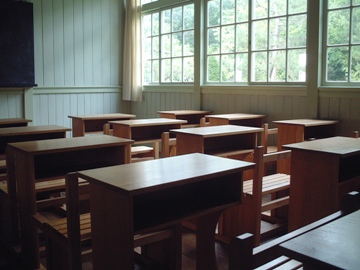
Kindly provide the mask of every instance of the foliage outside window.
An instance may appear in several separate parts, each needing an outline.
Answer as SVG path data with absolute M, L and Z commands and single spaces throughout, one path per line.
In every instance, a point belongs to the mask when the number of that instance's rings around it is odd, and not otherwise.
M 143 44 L 143 80 L 145 84 L 160 83 L 188 83 L 194 81 L 194 3 L 166 9 L 143 15 L 142 20 Z
M 345 83 L 360 82 L 360 0 L 327 0 L 327 14 L 326 49 L 325 59 L 326 65 L 326 75 L 325 81 L 328 83 Z
M 211 83 L 218 82 L 304 82 L 306 78 L 306 52 L 307 0 L 229 0 L 209 0 L 207 6 L 207 82 Z M 251 19 L 249 15 L 249 2 L 252 10 Z

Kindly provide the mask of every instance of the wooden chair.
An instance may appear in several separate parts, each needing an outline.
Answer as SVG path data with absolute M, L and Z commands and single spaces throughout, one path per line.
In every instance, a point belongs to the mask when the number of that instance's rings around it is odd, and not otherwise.
M 66 217 L 50 220 L 40 213 L 34 215 L 33 220 L 38 227 L 43 233 L 46 239 L 46 259 L 47 269 L 82 269 L 82 263 L 91 260 L 91 219 L 88 202 L 89 199 L 88 186 L 78 180 L 76 173 L 69 173 L 66 177 Z M 157 260 L 157 263 L 170 265 L 170 269 L 175 269 L 180 270 L 181 264 L 181 229 L 180 225 L 175 225 L 166 229 L 140 234 L 134 235 L 134 247 L 145 247 L 143 252 L 147 259 L 151 258 Z M 157 244 L 165 242 L 166 246 L 161 249 L 161 251 L 166 251 L 166 257 L 159 253 Z M 156 248 L 152 248 L 154 244 Z
M 176 138 L 170 138 L 170 136 L 169 132 L 163 132 L 161 138 L 161 157 L 163 158 L 173 156 L 177 155 L 176 154 Z
M 143 145 L 134 145 L 136 146 L 131 146 L 131 162 L 135 162 L 142 161 L 146 160 L 153 159 L 154 155 L 154 151 L 153 147 L 151 147 Z M 106 135 L 113 135 L 113 132 L 111 128 L 110 130 L 110 125 L 109 123 L 105 123 L 103 127 L 103 133 Z
M 359 138 L 359 131 L 353 131 L 352 133 L 352 137 L 355 138 Z
M 360 194 L 357 192 L 351 192 L 342 198 L 342 210 L 328 216 L 294 231 L 286 234 L 255 248 L 253 246 L 254 236 L 249 233 L 245 233 L 232 239 L 231 238 L 229 253 L 229 270 L 234 270 L 267 269 L 302 269 L 302 263 L 285 256 L 281 252 L 279 248 L 280 244 L 305 233 L 311 230 L 315 229 L 339 218 L 360 208 Z
M 204 117 L 203 116 L 200 120 L 200 127 L 202 127 L 209 126 L 209 122 L 205 120 L 207 119 Z
M 269 145 L 269 139 L 270 137 L 274 137 L 278 132 L 278 128 L 269 128 L 268 123 L 264 123 L 263 125 L 263 129 L 264 129 L 262 134 L 261 143 L 264 147 L 265 153 L 277 152 L 277 147 L 276 143 L 274 146 L 273 144 Z
M 282 218 L 274 217 L 275 211 L 289 204 L 289 199 L 288 193 L 290 186 L 290 175 L 278 172 L 274 174 L 264 176 L 264 168 L 267 163 L 289 158 L 292 156 L 290 150 L 264 154 L 265 148 L 262 146 L 257 146 L 254 151 L 254 162 L 257 164 L 254 170 L 253 179 L 243 181 L 243 195 L 241 205 L 231 208 L 223 213 L 219 223 L 219 236 L 228 239 L 245 232 L 251 232 L 254 236 L 254 245 L 258 246 L 261 239 L 286 228 L 286 211 Z M 260 224 L 266 222 L 268 226 L 265 231 Z M 264 213 L 270 211 L 270 215 Z M 280 213 L 275 214 L 280 215 Z

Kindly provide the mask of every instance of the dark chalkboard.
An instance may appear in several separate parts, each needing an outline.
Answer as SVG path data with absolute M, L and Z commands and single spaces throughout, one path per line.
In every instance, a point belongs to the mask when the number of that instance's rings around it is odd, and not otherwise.
M 0 0 L 0 87 L 28 87 L 35 86 L 34 61 L 34 45 L 33 10 L 33 4 L 26 2 L 4 1 Z

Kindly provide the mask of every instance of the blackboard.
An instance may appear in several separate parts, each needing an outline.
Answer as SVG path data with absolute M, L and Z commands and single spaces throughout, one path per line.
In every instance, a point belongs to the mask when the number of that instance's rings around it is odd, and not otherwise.
M 30 87 L 35 86 L 34 59 L 34 38 L 33 15 L 33 4 L 28 2 L 8 1 L 4 1 L 0 0 L 0 82 L 0 87 Z

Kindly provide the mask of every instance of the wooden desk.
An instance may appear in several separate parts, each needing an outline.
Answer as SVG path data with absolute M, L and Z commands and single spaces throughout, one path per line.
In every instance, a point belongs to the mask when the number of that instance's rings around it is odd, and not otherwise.
M 340 198 L 352 190 L 358 190 L 360 186 L 360 140 L 348 137 L 334 137 L 329 138 L 286 145 L 282 145 L 284 149 L 289 149 L 292 151 L 291 166 L 291 180 L 290 191 L 289 214 L 288 222 L 289 226 L 289 232 L 328 215 L 340 209 Z
M 304 269 L 359 269 L 360 261 L 360 235 L 359 231 L 360 225 L 360 210 L 357 211 L 310 231 L 302 235 L 292 239 L 280 245 L 281 251 L 286 255 L 304 263 Z
M 18 191 L 19 218 L 21 242 L 21 252 L 22 258 L 27 266 L 33 270 L 39 267 L 39 241 L 36 228 L 32 222 L 32 215 L 37 212 L 36 205 L 35 181 L 63 178 L 66 173 L 79 170 L 88 169 L 121 164 L 128 162 L 125 153 L 126 146 L 132 144 L 134 141 L 106 135 L 101 135 L 97 136 L 93 136 L 25 142 L 14 143 L 8 144 L 6 154 L 9 182 L 12 186 L 17 185 Z
M 187 123 L 186 120 L 171 119 L 165 118 L 155 118 L 151 119 L 139 119 L 119 121 L 109 121 L 109 123 L 113 125 L 113 135 L 123 138 L 131 139 L 135 141 L 135 144 L 152 143 L 154 151 L 155 158 L 159 158 L 159 143 L 161 140 L 161 135 L 163 132 L 167 132 L 171 129 L 177 129 L 181 128 L 181 125 Z M 131 150 L 129 146 L 128 151 L 129 159 L 131 156 Z
M 151 230 L 156 230 L 171 225 L 177 224 L 189 218 L 197 218 L 198 230 L 197 234 L 196 269 L 217 269 L 215 254 L 215 231 L 218 218 L 222 211 L 240 202 L 242 189 L 242 171 L 253 168 L 253 163 L 222 158 L 196 153 L 192 154 L 104 168 L 78 172 L 78 176 L 90 182 L 90 200 L 92 231 L 93 263 L 94 269 L 133 269 L 134 265 L 133 244 L 133 235 Z M 104 211 L 104 209 L 111 209 L 111 211 Z
M 264 119 L 267 115 L 255 114 L 237 113 L 234 113 L 230 114 L 206 115 L 206 117 L 209 121 L 210 126 L 217 125 L 236 125 L 245 126 L 258 127 L 262 127 L 264 123 Z
M 278 151 L 281 151 L 284 144 L 289 144 L 299 142 L 301 142 L 312 139 L 318 139 L 332 137 L 336 135 L 336 125 L 339 121 L 331 120 L 305 119 L 293 119 L 295 120 L 290 120 L 272 121 L 277 125 L 278 129 L 277 146 Z M 290 161 L 282 161 L 278 163 L 278 167 L 280 171 L 286 173 L 290 173 Z
M 103 125 L 109 121 L 118 120 L 126 120 L 130 119 L 135 118 L 135 115 L 130 114 L 116 113 L 110 114 L 101 114 L 89 115 L 67 116 L 72 119 L 72 127 L 73 137 L 85 136 L 86 133 L 97 132 L 103 133 Z
M 21 118 L 9 118 L 5 119 L 0 119 L 0 128 L 12 127 L 27 126 L 29 122 L 32 122 L 32 120 L 25 119 Z
M 5 148 L 8 143 L 16 142 L 29 141 L 49 139 L 62 138 L 66 138 L 66 132 L 72 130 L 69 128 L 52 125 L 46 125 L 42 126 L 29 126 L 1 128 L 0 131 L 0 159 L 5 159 Z
M 246 154 L 253 151 L 256 145 L 257 139 L 257 135 L 263 131 L 262 128 L 231 125 L 223 125 L 219 126 L 215 126 L 170 130 L 170 132 L 175 133 L 176 137 L 177 147 L 176 151 L 178 155 L 197 152 L 200 153 L 222 156 L 229 156 L 242 154 Z
M 160 117 L 163 118 L 178 119 L 185 120 L 188 122 L 182 126 L 186 127 L 194 127 L 199 126 L 200 122 L 200 119 L 206 116 L 207 115 L 212 113 L 211 111 L 195 110 L 173 110 L 171 111 L 158 111 L 158 114 L 160 114 Z

